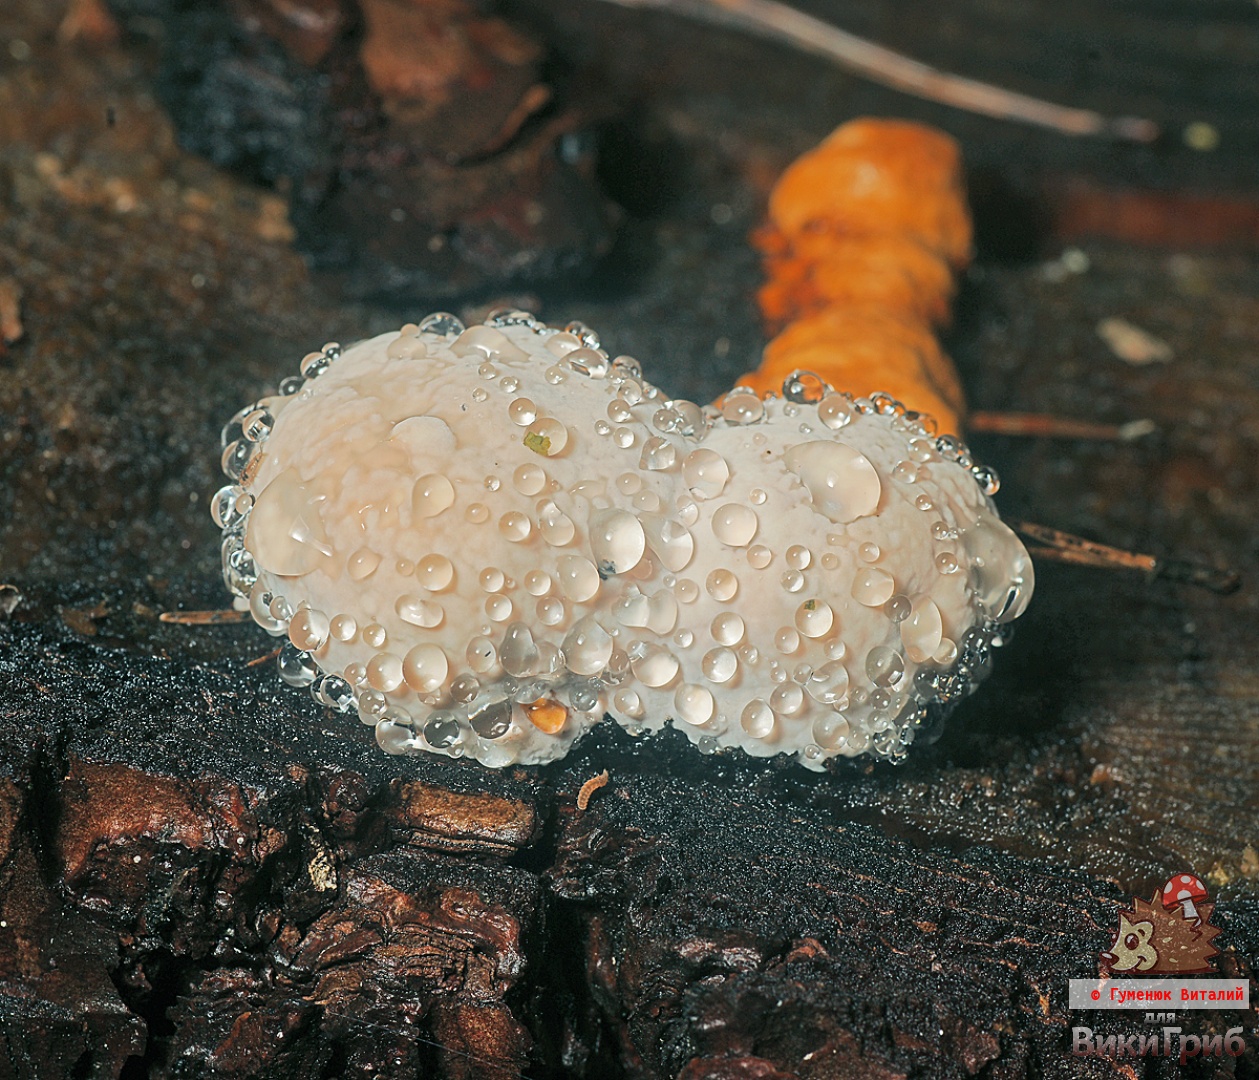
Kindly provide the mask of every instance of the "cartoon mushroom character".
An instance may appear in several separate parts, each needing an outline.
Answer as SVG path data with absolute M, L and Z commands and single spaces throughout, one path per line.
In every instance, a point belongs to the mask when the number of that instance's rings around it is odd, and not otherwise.
M 1169 878 L 1162 891 L 1161 897 L 1164 908 L 1170 911 L 1180 908 L 1183 918 L 1187 921 L 1200 921 L 1201 917 L 1195 904 L 1205 903 L 1209 898 L 1204 884 L 1198 877 L 1188 874 L 1179 874 Z

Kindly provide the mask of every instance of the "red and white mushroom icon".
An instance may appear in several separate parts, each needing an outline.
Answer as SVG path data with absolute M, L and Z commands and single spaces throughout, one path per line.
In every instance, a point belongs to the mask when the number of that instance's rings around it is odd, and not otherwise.
M 1188 874 L 1179 874 L 1169 878 L 1162 891 L 1162 902 L 1165 909 L 1172 910 L 1179 906 L 1185 920 L 1197 920 L 1199 915 L 1195 905 L 1204 902 L 1209 898 L 1205 885 L 1198 877 Z

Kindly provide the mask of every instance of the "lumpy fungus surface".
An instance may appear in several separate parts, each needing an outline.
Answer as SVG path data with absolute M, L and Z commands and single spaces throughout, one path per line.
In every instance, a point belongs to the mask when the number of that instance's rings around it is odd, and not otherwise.
M 443 313 L 342 350 L 334 345 L 309 355 L 280 393 L 241 409 L 225 429 L 223 463 L 231 483 L 215 496 L 226 581 L 264 630 L 288 639 L 280 654 L 281 676 L 326 704 L 357 713 L 386 751 L 470 756 L 490 766 L 551 761 L 606 715 L 636 735 L 674 724 L 704 753 L 737 747 L 754 756 L 789 754 L 813 769 L 836 755 L 896 758 L 975 684 L 1002 624 L 1020 615 L 1032 592 L 1032 569 L 1023 545 L 995 514 L 993 473 L 974 465 L 966 448 L 884 394 L 853 398 L 807 373 L 792 373 L 779 397 L 737 388 L 712 407 L 666 398 L 628 357 L 611 358 L 585 326 L 550 328 L 524 312 L 507 312 L 471 328 Z

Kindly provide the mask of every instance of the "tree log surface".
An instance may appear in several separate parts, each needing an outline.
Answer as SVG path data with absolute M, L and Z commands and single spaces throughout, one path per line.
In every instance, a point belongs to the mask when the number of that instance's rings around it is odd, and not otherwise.
M 988 683 L 938 742 L 898 768 L 852 763 L 820 777 L 774 762 L 700 757 L 676 733 L 639 743 L 606 724 L 555 766 L 493 772 L 472 764 L 384 757 L 354 718 L 327 713 L 255 661 L 273 645 L 251 626 L 181 628 L 157 621 L 162 610 L 224 607 L 207 499 L 217 487 L 217 428 L 326 339 L 352 340 L 423 313 L 340 301 L 287 246 L 279 200 L 180 152 L 138 55 L 117 45 L 57 44 L 58 6 L 20 0 L 0 11 L 0 39 L 26 42 L 31 58 L 0 68 L 0 281 L 19 284 L 22 336 L 0 350 L 0 586 L 0 734 L 0 1077 L 607 1077 L 762 1078 L 1256 1075 L 1256 1051 L 1223 1063 L 1071 1059 L 1066 979 L 1094 975 L 1122 907 L 1186 868 L 1204 877 L 1218 906 L 1222 973 L 1251 978 L 1259 951 L 1259 553 L 1253 534 L 1259 495 L 1259 266 L 1251 256 L 1089 245 L 1090 271 L 1055 283 L 1039 263 L 982 260 L 964 293 L 952 342 L 976 408 L 1049 411 L 1110 422 L 1150 416 L 1160 433 L 1140 444 L 974 440 L 1005 477 L 1005 511 L 1143 550 L 1187 554 L 1243 570 L 1248 587 L 1226 600 L 1161 583 L 1041 564 L 1036 601 Z M 710 397 L 753 360 L 761 337 L 750 300 L 758 269 L 746 241 L 776 170 L 854 109 L 897 113 L 905 101 L 809 65 L 790 88 L 774 47 L 587 4 L 538 4 L 560 40 L 618 32 L 641 106 L 631 166 L 664 194 L 630 214 L 612 269 L 582 291 L 539 296 L 546 318 L 581 318 L 675 392 Z M 1122 168 L 1103 152 L 944 114 L 972 158 L 1026 170 L 1014 144 L 1035 145 L 1034 172 Z M 1175 351 L 1168 365 L 1130 368 L 1110 355 L 1093 328 L 1116 314 L 1161 336 Z M 1181 56 L 1184 71 L 1165 73 L 1167 94 L 1194 95 L 1194 59 L 1150 27 L 1160 4 L 1128 5 L 1105 26 L 1120 39 L 1136 20 L 1155 56 Z M 1174 188 L 1190 169 L 1180 151 L 1141 166 Z M 1253 1014 L 1196 1013 L 1183 1026 L 1216 1034 Z M 1223 184 L 1245 153 L 1225 146 L 1203 176 Z M 578 812 L 578 788 L 606 767 L 611 781 Z M 1221 2 L 1193 14 L 1206 27 L 1234 17 Z M 1239 39 L 1225 59 L 1245 71 L 1255 52 Z M 949 7 L 963 30 L 987 8 Z M 1132 1030 L 1093 1013 L 1097 1031 Z

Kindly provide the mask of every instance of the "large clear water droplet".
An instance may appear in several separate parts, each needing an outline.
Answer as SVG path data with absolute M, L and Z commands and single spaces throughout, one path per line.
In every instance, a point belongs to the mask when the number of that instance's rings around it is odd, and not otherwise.
M 845 426 L 852 421 L 854 414 L 850 399 L 845 395 L 838 393 L 833 393 L 825 396 L 818 404 L 818 416 L 822 423 L 832 430 L 836 430 Z
M 454 355 L 461 357 L 483 357 L 487 360 L 520 361 L 527 359 L 527 355 L 499 330 L 482 324 L 471 327 L 462 332 L 450 347 Z
M 734 646 L 742 640 L 745 632 L 745 623 L 742 617 L 733 612 L 724 612 L 714 617 L 710 627 L 710 632 L 713 638 L 718 644 L 726 646 Z
M 421 731 L 425 740 L 430 746 L 439 749 L 444 749 L 453 746 L 458 740 L 460 736 L 460 729 L 458 719 L 453 713 L 445 711 L 433 712 Z
M 544 469 L 534 463 L 527 463 L 518 467 L 513 474 L 513 484 L 520 493 L 527 496 L 534 496 L 541 492 L 547 483 L 547 475 Z
M 494 644 L 488 637 L 478 636 L 470 640 L 466 650 L 465 656 L 469 667 L 478 674 L 485 674 L 489 673 L 498 666 L 498 651 Z
M 508 417 L 515 425 L 524 427 L 532 424 L 537 417 L 537 409 L 535 404 L 530 398 L 520 397 L 513 400 L 508 407 Z
M 667 407 L 678 415 L 676 430 L 682 435 L 696 439 L 702 439 L 708 430 L 709 424 L 702 408 L 696 403 L 686 399 L 674 399 L 667 402 Z
M 273 597 L 261 578 L 252 588 L 249 596 L 250 613 L 256 623 L 274 637 L 285 632 L 286 626 L 285 620 L 278 618 L 271 612 L 270 607 Z
M 795 624 L 800 633 L 809 638 L 817 638 L 829 633 L 834 623 L 834 612 L 826 601 L 815 598 L 803 602 L 798 608 L 795 614 Z
M 399 709 L 391 709 L 375 724 L 375 736 L 378 746 L 388 754 L 397 756 L 406 753 L 415 746 L 414 734 L 409 725 L 404 722 L 406 715 Z
M 307 653 L 288 642 L 281 647 L 277 660 L 277 664 L 282 681 L 291 686 L 298 687 L 308 686 L 319 673 L 319 668 L 313 658 Z
M 842 747 L 846 742 L 851 729 L 848 720 L 844 717 L 837 714 L 830 714 L 814 720 L 811 730 L 815 743 L 828 749 L 837 749 Z
M 698 726 L 707 722 L 715 712 L 715 700 L 711 692 L 704 687 L 694 684 L 684 683 L 677 688 L 674 697 L 674 702 L 679 718 L 687 723 Z
M 878 687 L 894 687 L 904 675 L 905 667 L 903 659 L 899 653 L 887 646 L 875 646 L 867 655 L 865 667 L 868 677 Z
M 402 594 L 395 603 L 395 611 L 402 620 L 412 625 L 423 628 L 435 628 L 441 624 L 445 616 L 444 610 L 439 604 L 413 594 Z
M 383 693 L 390 693 L 402 685 L 403 679 L 402 660 L 395 653 L 376 653 L 367 664 L 367 681 L 375 689 Z
M 682 571 L 692 560 L 695 550 L 695 544 L 693 536 L 682 522 L 662 514 L 644 513 L 639 518 L 648 545 L 661 564 L 667 569 L 675 573 Z
M 645 553 L 646 538 L 643 526 L 637 517 L 628 511 L 617 509 L 595 511 L 590 517 L 590 546 L 597 567 L 605 576 L 625 573 L 637 566 Z
M 1034 590 L 1034 570 L 1028 553 L 1014 532 L 991 513 L 982 511 L 976 523 L 962 530 L 961 545 L 969 559 L 976 599 L 985 615 L 996 622 L 1002 623 L 1014 620 L 1025 611 Z
M 849 675 L 844 665 L 838 661 L 831 661 L 816 669 L 809 675 L 804 684 L 804 688 L 810 697 L 823 705 L 835 705 L 847 696 L 849 685 Z
M 613 608 L 614 616 L 622 625 L 633 628 L 647 628 L 650 610 L 649 598 L 636 587 L 631 587 L 625 594 L 616 601 Z
M 227 445 L 224 450 L 221 459 L 221 470 L 229 480 L 238 483 L 242 481 L 253 455 L 258 448 L 255 444 L 246 439 L 242 438 Z
M 800 710 L 804 703 L 804 692 L 800 686 L 792 682 L 788 682 L 777 686 L 771 695 L 770 704 L 775 713 L 786 716 L 794 715 Z
M 499 658 L 504 671 L 509 675 L 518 678 L 526 678 L 537 673 L 540 663 L 540 653 L 529 628 L 522 622 L 514 622 L 507 627 L 499 654 Z
M 676 657 L 665 648 L 645 642 L 638 641 L 631 643 L 627 650 L 630 660 L 632 673 L 645 687 L 656 688 L 666 686 L 677 676 L 680 666 Z
M 808 491 L 815 510 L 836 523 L 847 523 L 875 513 L 881 496 L 882 485 L 875 467 L 864 455 L 846 444 L 828 441 L 815 441 L 797 445 L 787 451 L 783 459 L 788 469 L 797 475 Z
M 324 498 L 302 483 L 296 469 L 288 469 L 276 476 L 258 496 L 251 512 L 247 529 L 247 546 L 259 568 L 283 576 L 297 576 L 316 570 L 333 552 L 319 512 Z
M 237 504 L 238 497 L 244 494 L 243 489 L 236 485 L 228 485 L 218 490 L 211 501 L 211 515 L 214 521 L 221 529 L 229 528 L 243 520 L 244 514 L 238 509 Z
M 526 515 L 518 511 L 509 511 L 499 519 L 498 528 L 501 535 L 510 543 L 521 543 L 528 539 L 532 531 L 532 523 Z
M 640 457 L 640 468 L 652 471 L 665 471 L 673 468 L 677 462 L 677 451 L 675 446 L 667 440 L 656 435 L 645 440 Z
M 421 476 L 415 483 L 412 494 L 412 513 L 417 518 L 430 518 L 441 514 L 453 504 L 455 497 L 453 486 L 447 476 L 431 473 Z
M 790 627 L 781 627 L 775 634 L 774 640 L 776 649 L 787 656 L 796 652 L 800 646 L 800 635 L 796 630 Z
M 895 581 L 891 574 L 878 567 L 867 567 L 857 571 L 853 579 L 852 592 L 853 598 L 863 605 L 870 607 L 880 607 L 888 601 L 895 592 Z
M 749 387 L 735 387 L 721 400 L 720 411 L 722 416 L 729 424 L 744 425 L 760 422 L 764 416 L 764 405 L 756 391 Z
M 606 356 L 597 350 L 597 344 L 595 348 L 580 347 L 567 353 L 565 358 L 574 370 L 589 377 L 599 379 L 606 378 L 608 371 L 608 361 Z
M 769 565 L 772 560 L 773 556 L 772 550 L 762 544 L 757 544 L 750 547 L 747 552 L 747 558 L 749 565 L 756 569 L 763 569 Z
M 828 391 L 827 385 L 816 373 L 806 370 L 795 370 L 782 383 L 782 395 L 787 401 L 797 404 L 812 404 L 820 402 Z
M 738 578 L 729 569 L 719 568 L 710 573 L 705 580 L 705 588 L 709 595 L 714 599 L 720 602 L 729 602 L 737 594 L 739 587 Z
M 728 682 L 735 674 L 738 668 L 738 659 L 736 653 L 728 647 L 721 647 L 708 651 L 704 656 L 701 663 L 701 668 L 706 678 L 717 684 Z
M 320 648 L 328 639 L 330 628 L 330 621 L 323 612 L 309 608 L 303 607 L 296 612 L 289 624 L 288 631 L 290 640 L 299 649 L 312 652 Z
M 943 640 L 943 623 L 939 607 L 926 595 L 917 598 L 913 601 L 909 615 L 900 625 L 900 635 L 908 657 L 915 663 L 925 663 L 933 657 Z
M 598 674 L 607 665 L 613 651 L 613 639 L 593 617 L 588 616 L 577 621 L 564 640 L 561 647 L 567 668 L 576 675 L 590 676 Z
M 740 720 L 743 729 L 751 738 L 764 739 L 772 734 L 775 720 L 773 712 L 769 705 L 762 699 L 753 699 L 743 709 Z
M 785 559 L 788 566 L 797 570 L 806 570 L 812 562 L 812 554 L 808 547 L 801 545 L 793 545 L 786 550 Z
M 709 499 L 718 497 L 724 489 L 731 473 L 726 460 L 714 451 L 706 448 L 699 448 L 687 455 L 682 466 L 684 479 L 694 496 L 700 499 Z
M 621 689 L 616 692 L 613 698 L 613 705 L 620 713 L 629 718 L 635 720 L 641 719 L 645 714 L 645 708 L 639 694 L 631 689 Z
M 672 632 L 677 623 L 679 610 L 677 600 L 673 592 L 663 588 L 650 596 L 648 606 L 647 627 L 655 633 L 664 636 Z
M 412 648 L 404 657 L 402 663 L 402 675 L 407 685 L 418 693 L 431 693 L 442 686 L 449 672 L 449 663 L 443 650 L 435 644 L 425 643 Z
M 577 556 L 564 556 L 559 559 L 557 567 L 560 592 L 571 601 L 579 603 L 587 601 L 596 595 L 600 586 L 600 580 L 597 568 L 587 559 Z
M 510 701 L 504 699 L 488 702 L 469 714 L 469 723 L 475 733 L 480 737 L 491 740 L 500 738 L 507 733 L 511 725 L 513 709 Z
M 461 334 L 465 330 L 464 323 L 457 317 L 447 312 L 436 312 L 425 317 L 419 322 L 418 327 L 419 332 L 445 337 L 451 337 Z
M 415 569 L 415 576 L 422 586 L 432 592 L 441 592 L 451 585 L 454 575 L 454 566 L 450 559 L 440 554 L 429 554 L 420 560 Z
M 711 526 L 714 535 L 719 541 L 732 547 L 743 547 L 750 543 L 759 528 L 759 518 L 751 508 L 739 503 L 728 503 L 718 508 L 713 517 Z
M 539 531 L 546 542 L 552 546 L 561 547 L 571 543 L 576 533 L 575 523 L 557 505 L 553 500 L 544 500 L 538 507 L 538 519 Z

